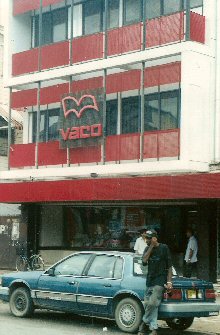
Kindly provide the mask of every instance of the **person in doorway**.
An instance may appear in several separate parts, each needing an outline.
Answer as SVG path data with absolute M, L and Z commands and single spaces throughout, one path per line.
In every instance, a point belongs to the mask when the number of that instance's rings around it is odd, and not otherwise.
M 136 254 L 143 255 L 143 253 L 147 245 L 146 240 L 146 229 L 142 229 L 139 231 L 141 236 L 137 238 L 137 239 L 134 246 L 134 250 Z
M 155 230 L 148 230 L 146 234 L 147 247 L 146 247 L 142 257 L 142 262 L 144 266 L 148 265 L 148 270 L 146 283 L 145 304 L 145 312 L 141 323 L 139 329 L 138 335 L 144 335 L 148 328 L 151 330 L 150 335 L 156 335 L 158 326 L 157 324 L 158 312 L 158 308 L 162 300 L 165 287 L 168 291 L 172 291 L 172 265 L 170 252 L 168 246 L 165 244 L 159 243 L 157 233 Z
M 197 277 L 197 264 L 198 258 L 197 260 L 198 247 L 198 243 L 196 238 L 195 238 L 193 230 L 190 228 L 188 228 L 186 232 L 187 238 L 188 238 L 188 242 L 185 254 L 184 261 L 184 276 L 189 278 L 193 276 L 192 275 Z

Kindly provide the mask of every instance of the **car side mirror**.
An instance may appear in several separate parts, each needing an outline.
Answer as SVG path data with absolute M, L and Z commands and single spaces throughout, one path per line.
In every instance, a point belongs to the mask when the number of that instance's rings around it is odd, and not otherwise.
M 51 269 L 48 269 L 46 273 L 50 276 L 54 276 L 54 268 L 49 268 Z

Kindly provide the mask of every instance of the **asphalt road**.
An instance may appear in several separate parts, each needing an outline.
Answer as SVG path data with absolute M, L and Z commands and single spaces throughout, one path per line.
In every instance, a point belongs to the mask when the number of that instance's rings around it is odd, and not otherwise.
M 28 319 L 23 319 L 14 317 L 10 313 L 8 304 L 0 303 L 0 316 L 1 334 L 26 335 L 94 335 L 108 335 L 112 334 L 117 335 L 125 335 L 125 333 L 121 332 L 113 321 L 95 319 L 62 313 L 43 311 L 36 311 L 33 317 Z M 220 316 L 216 317 L 195 319 L 195 320 L 191 328 L 184 332 L 171 330 L 166 327 L 164 323 L 160 323 L 160 328 L 158 332 L 159 335 L 178 335 L 182 334 L 189 335 L 201 335 L 220 334 Z M 103 328 L 107 328 L 107 330 L 103 330 Z

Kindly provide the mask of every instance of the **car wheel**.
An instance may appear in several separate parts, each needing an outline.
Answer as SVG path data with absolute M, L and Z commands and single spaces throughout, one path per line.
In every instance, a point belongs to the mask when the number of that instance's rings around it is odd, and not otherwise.
M 166 320 L 167 325 L 172 329 L 177 330 L 184 330 L 188 328 L 192 325 L 194 318 L 192 317 L 188 317 L 190 318 L 177 318 Z
M 30 291 L 26 288 L 22 287 L 15 289 L 12 293 L 9 301 L 10 309 L 13 315 L 17 317 L 27 317 L 31 315 L 33 313 L 34 309 L 33 302 L 30 295 Z
M 125 332 L 132 333 L 137 331 L 142 320 L 143 312 L 143 308 L 142 310 L 141 306 L 139 302 L 133 298 L 125 298 L 118 303 L 115 310 L 115 319 L 118 326 L 121 330 Z

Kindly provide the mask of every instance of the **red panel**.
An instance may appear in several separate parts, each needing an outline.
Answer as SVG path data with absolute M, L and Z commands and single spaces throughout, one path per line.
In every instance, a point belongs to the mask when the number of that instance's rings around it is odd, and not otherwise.
M 122 28 L 116 28 L 118 29 L 109 30 L 107 33 L 107 52 L 108 56 L 109 56 L 122 53 L 122 47 L 123 39 Z
M 147 132 L 145 133 L 144 134 L 143 154 L 143 158 L 145 159 L 156 158 L 158 157 L 158 133 L 156 132 Z
M 19 53 L 12 55 L 12 75 L 15 76 L 27 73 L 35 72 L 38 71 L 38 59 L 39 53 L 38 55 L 39 49 L 37 48 Z
M 71 91 L 74 92 L 78 92 L 86 90 L 91 90 L 104 87 L 103 86 L 103 77 L 96 77 L 87 79 L 84 80 L 76 81 L 72 83 Z
M 26 12 L 32 10 L 38 9 L 40 6 L 40 0 L 14 0 L 13 3 L 13 15 L 18 15 Z
M 42 0 L 42 4 L 44 8 L 45 7 L 49 5 L 56 4 L 64 1 L 62 0 Z
M 42 88 L 40 93 L 41 93 L 40 99 L 41 105 L 43 105 L 53 103 L 60 102 L 63 95 L 69 92 L 69 84 L 67 83 L 63 84 L 59 84 L 55 86 L 53 86 Z
M 70 149 L 70 160 L 71 164 L 83 163 L 87 163 L 100 162 L 101 160 L 101 146 L 94 146 L 89 147 L 73 148 Z
M 140 135 L 138 134 L 124 134 L 122 135 L 108 136 L 106 140 L 106 160 L 109 161 L 132 160 L 141 158 L 140 157 Z
M 35 143 L 30 143 L 32 144 L 23 144 L 11 145 L 10 158 L 10 166 L 11 168 L 15 168 L 27 166 L 34 166 L 35 164 Z
M 183 12 L 179 12 L 181 13 L 177 13 L 167 16 L 162 16 L 161 19 L 161 25 L 160 42 L 161 44 L 172 43 L 170 42 L 181 41 L 184 37 L 184 16 Z
M 64 66 L 69 64 L 69 41 L 64 41 L 66 42 L 61 42 L 45 46 L 42 47 L 41 56 L 41 62 L 42 60 L 41 67 L 43 69 L 47 69 L 60 66 Z
M 164 131 L 160 132 L 158 135 L 158 141 L 159 157 L 175 157 L 179 156 L 180 147 L 179 142 L 179 131 L 178 129 L 174 129 L 176 130 Z
M 142 23 L 137 23 L 137 24 L 126 26 L 108 31 L 108 44 L 107 48 L 108 52 L 108 56 L 124 53 L 131 51 L 139 50 L 141 49 L 142 29 Z
M 90 35 L 77 38 L 72 41 L 73 53 L 73 61 L 74 63 L 88 61 L 88 60 L 97 59 L 103 58 L 103 33 L 97 33 L 99 34 Z
M 114 74 L 107 76 L 106 86 L 106 90 L 107 94 L 118 92 L 127 91 L 136 89 L 140 89 L 141 77 L 141 71 L 139 70 L 130 70 L 132 71 L 128 71 Z
M 14 92 L 12 94 L 11 102 L 12 108 L 20 108 L 37 105 L 37 89 L 29 89 L 31 90 L 26 90 Z
M 163 16 L 159 18 L 148 20 L 147 19 L 146 26 L 146 47 L 151 47 L 159 45 L 173 42 L 177 41 L 181 41 L 184 37 L 184 14 L 185 13 L 181 12 L 180 13 L 176 13 L 168 16 Z
M 190 39 L 197 42 L 204 43 L 205 43 L 205 17 L 197 13 L 191 12 L 190 15 Z
M 174 63 L 166 64 L 148 68 L 145 69 L 145 87 L 150 87 L 167 84 L 181 82 L 181 62 L 176 62 Z
M 39 166 L 56 165 L 63 164 L 67 164 L 67 151 L 64 149 L 60 149 L 59 146 L 59 141 L 53 141 L 55 142 L 50 141 L 52 142 L 43 143 L 39 143 L 39 156 L 38 158 Z
M 171 176 L 152 176 L 125 178 L 105 178 L 75 180 L 51 181 L 4 183 L 0 183 L 0 202 L 9 203 L 38 202 L 80 201 L 129 201 L 154 200 L 197 199 L 213 199 L 220 198 L 220 173 L 213 174 L 209 173 L 204 174 L 190 174 Z

